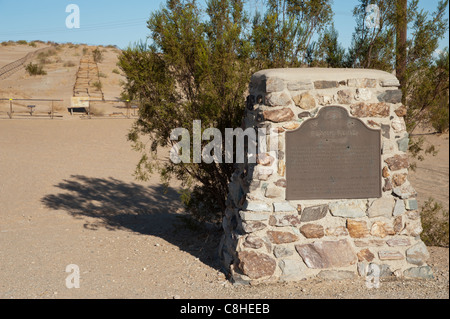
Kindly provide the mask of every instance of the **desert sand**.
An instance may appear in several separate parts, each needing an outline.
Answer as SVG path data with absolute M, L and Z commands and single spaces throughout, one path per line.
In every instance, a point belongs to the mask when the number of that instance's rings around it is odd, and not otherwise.
M 63 117 L 52 119 L 25 115 L 10 119 L 6 116 L 0 117 L 0 298 L 181 298 L 248 299 L 281 298 L 374 298 L 449 298 L 449 257 L 447 248 L 430 247 L 431 259 L 429 263 L 433 268 L 436 280 L 424 281 L 398 279 L 383 281 L 379 289 L 367 290 L 363 278 L 333 282 L 315 279 L 294 283 L 282 283 L 252 287 L 231 285 L 217 263 L 216 254 L 221 232 L 211 229 L 200 231 L 188 229 L 179 219 L 184 213 L 178 194 L 180 184 L 174 180 L 166 190 L 156 174 L 147 182 L 138 181 L 132 176 L 140 155 L 132 150 L 126 136 L 134 120 L 107 115 L 116 109 L 111 106 L 103 116 L 91 119 L 78 115 L 71 117 L 63 107 L 59 112 Z M 439 148 L 439 155 L 427 157 L 412 175 L 411 182 L 418 192 L 420 204 L 431 195 L 448 207 L 449 163 L 449 139 L 446 135 L 426 137 Z M 24 97 L 40 94 L 44 97 L 70 96 L 71 80 L 76 71 L 69 68 L 58 75 L 59 67 L 52 65 L 55 69 L 40 79 L 42 86 L 21 70 L 0 84 L 0 95 L 13 94 Z M 109 75 L 105 80 L 105 95 L 113 97 L 120 93 L 119 82 L 121 76 L 114 73 L 117 52 L 109 48 L 104 63 L 98 67 Z M 80 270 L 80 288 L 67 289 L 66 284 L 66 266 L 76 264 Z M 0 62 L 4 52 L 0 46 Z M 77 58 L 67 51 L 71 60 Z

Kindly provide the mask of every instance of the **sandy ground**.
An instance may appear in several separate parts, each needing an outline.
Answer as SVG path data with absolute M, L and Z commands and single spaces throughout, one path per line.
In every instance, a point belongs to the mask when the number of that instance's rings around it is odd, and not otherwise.
M 431 263 L 437 279 L 429 281 L 398 280 L 382 282 L 380 289 L 367 290 L 363 279 L 329 282 L 314 279 L 295 283 L 264 285 L 253 287 L 231 285 L 220 270 L 215 259 L 219 236 L 216 232 L 198 232 L 187 229 L 178 218 L 183 211 L 177 193 L 177 183 L 173 183 L 169 189 L 164 189 L 156 176 L 147 182 L 136 182 L 132 175 L 138 158 L 125 137 L 133 120 L 0 120 L 0 298 L 173 298 L 256 299 L 273 298 L 277 299 L 300 298 L 449 298 L 449 262 L 448 249 L 431 247 Z M 66 284 L 66 266 L 76 264 L 80 270 L 80 289 L 67 289 Z M 426 183 L 421 184 L 419 168 L 416 188 L 420 191 L 428 188 Z M 448 199 L 448 189 L 438 188 L 435 193 L 445 193 Z M 448 134 L 446 168 L 448 173 Z

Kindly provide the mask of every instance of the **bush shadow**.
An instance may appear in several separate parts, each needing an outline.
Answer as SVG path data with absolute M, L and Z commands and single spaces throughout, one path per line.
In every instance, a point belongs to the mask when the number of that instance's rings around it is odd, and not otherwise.
M 221 233 L 218 229 L 210 229 L 195 227 L 186 227 L 190 224 L 183 222 L 187 216 L 183 214 L 183 207 L 180 201 L 180 196 L 176 189 L 162 185 L 152 186 L 145 186 L 134 183 L 128 183 L 112 178 L 93 178 L 77 175 L 73 175 L 69 178 L 54 186 L 64 191 L 63 193 L 46 195 L 41 200 L 42 204 L 49 209 L 65 211 L 75 218 L 84 220 L 84 227 L 94 231 L 100 228 L 105 228 L 111 231 L 123 230 L 150 236 L 157 236 L 175 245 L 194 256 L 204 263 L 220 271 L 220 266 L 217 259 L 217 248 L 219 244 Z

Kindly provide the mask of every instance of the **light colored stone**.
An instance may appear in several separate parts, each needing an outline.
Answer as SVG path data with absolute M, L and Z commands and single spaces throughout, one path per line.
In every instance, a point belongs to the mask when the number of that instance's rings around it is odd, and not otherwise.
M 425 244 L 422 241 L 410 248 L 406 251 L 406 258 L 408 262 L 415 265 L 420 266 L 424 265 L 428 259 L 429 259 L 430 255 L 427 248 Z
M 331 227 L 326 229 L 326 235 L 328 236 L 332 236 L 337 237 L 350 235 L 349 234 L 347 230 L 344 226 L 339 226 L 337 227 Z
M 280 106 L 289 106 L 292 102 L 291 97 L 285 92 L 273 92 L 275 93 L 270 93 L 266 95 L 266 104 L 273 107 Z
M 277 77 L 271 77 L 266 80 L 266 91 L 267 93 L 278 92 L 283 91 L 286 87 L 286 85 L 283 80 Z
M 273 203 L 273 207 L 275 212 L 292 212 L 296 211 L 296 208 L 295 208 L 288 203 L 290 202 L 275 202 L 277 203 Z
M 270 198 L 275 198 L 282 197 L 283 193 L 284 192 L 280 189 L 276 187 L 268 187 L 265 192 L 265 197 Z
M 373 224 L 371 228 L 370 233 L 373 236 L 383 238 L 389 235 L 395 235 L 395 231 L 394 231 L 393 227 L 392 227 L 388 225 L 384 222 L 379 221 L 374 223 Z
M 258 154 L 257 158 L 257 162 L 259 165 L 268 166 L 272 165 L 274 163 L 275 159 L 275 158 L 271 156 L 267 153 L 262 153 L 264 154 Z
M 301 261 L 295 260 L 286 259 L 282 259 L 279 263 L 279 266 L 282 272 L 282 276 L 281 274 L 280 279 L 282 281 L 298 281 L 303 279 L 306 278 L 305 269 L 306 271 L 306 266 Z
M 422 223 L 421 223 L 420 219 L 416 219 L 418 220 L 409 220 L 405 223 L 405 227 L 403 231 L 399 234 L 406 235 L 408 235 L 414 237 L 420 236 L 420 235 L 423 231 Z
M 350 90 L 341 90 L 337 92 L 337 102 L 341 104 L 349 104 L 352 102 L 353 98 L 353 92 Z
M 314 269 L 335 268 L 350 266 L 357 262 L 357 257 L 349 241 L 344 239 L 345 240 L 333 241 L 315 241 L 317 242 L 301 245 L 296 245 L 295 248 L 307 266 Z
M 356 91 L 356 100 L 361 101 L 367 101 L 371 99 L 372 98 L 372 94 L 370 90 L 366 88 L 358 88 Z
M 403 118 L 399 118 L 401 119 L 395 119 L 391 121 L 391 125 L 395 133 L 401 133 L 406 132 L 406 126 L 405 122 Z
M 401 237 L 397 238 L 392 238 L 386 241 L 386 244 L 391 247 L 402 246 L 410 246 L 411 243 L 410 242 L 409 238 Z
M 382 217 L 380 216 L 389 218 L 392 217 L 393 209 L 395 205 L 395 199 L 391 197 L 387 197 L 389 198 L 380 198 L 375 200 L 371 205 L 368 210 L 368 218 Z
M 407 278 L 418 279 L 423 279 L 427 280 L 434 279 L 433 271 L 432 271 L 431 267 L 427 266 L 422 266 L 424 267 L 416 267 L 410 268 L 404 271 L 403 275 Z
M 292 256 L 294 253 L 292 250 L 286 247 L 281 245 L 277 245 L 277 247 L 276 245 L 273 251 L 275 256 L 275 257 L 279 258 Z
M 309 90 L 313 89 L 313 85 L 311 81 L 309 80 L 302 81 L 300 80 L 298 81 L 290 81 L 287 83 L 287 87 L 289 91 L 296 91 L 305 90 Z
M 400 87 L 400 83 L 398 79 L 394 78 L 390 79 L 385 79 L 381 81 L 381 86 L 384 87 Z
M 381 261 L 392 260 L 403 260 L 404 258 L 403 254 L 398 251 L 381 251 L 379 252 L 378 253 L 379 258 Z
M 281 244 L 290 243 L 294 242 L 298 240 L 298 236 L 294 234 L 289 232 L 275 231 L 267 231 L 267 235 L 271 243 L 276 244 Z
M 396 152 L 397 150 L 397 146 L 396 148 L 395 142 L 394 142 L 390 140 L 383 140 L 382 145 L 382 154 L 385 155 L 391 154 Z
M 261 221 L 268 220 L 270 215 L 269 213 L 263 213 L 262 210 L 257 210 L 259 211 L 240 211 L 239 214 L 241 219 L 245 221 Z
M 276 264 L 275 260 L 267 255 L 250 251 L 242 251 L 238 252 L 239 266 L 244 275 L 245 275 L 252 279 L 259 279 L 265 277 L 272 276 L 276 269 Z
M 307 92 L 302 94 L 294 96 L 293 99 L 295 105 L 305 110 L 310 110 L 315 108 L 316 106 L 316 102 L 314 98 L 310 93 Z
M 284 160 L 279 160 L 278 163 L 278 170 L 277 172 L 279 176 L 283 177 L 285 176 L 286 166 Z
M 350 87 L 371 88 L 376 88 L 377 84 L 377 80 L 376 79 L 364 78 L 356 78 L 354 79 L 348 79 L 347 81 L 347 85 Z
M 409 199 L 409 198 L 417 196 L 417 192 L 416 191 L 411 185 L 408 181 L 402 185 L 393 189 L 393 193 L 402 199 Z
M 264 111 L 263 114 L 264 120 L 273 122 L 277 123 L 290 121 L 294 119 L 295 115 L 291 109 L 289 108 L 284 108 L 280 109 Z
M 397 199 L 394 208 L 393 216 L 396 217 L 401 215 L 405 213 L 406 209 L 404 201 L 400 199 Z
M 380 247 L 384 246 L 385 242 L 384 240 L 382 240 L 372 239 L 367 241 L 365 240 L 355 240 L 354 243 L 356 247 Z
M 332 215 L 336 217 L 351 218 L 361 218 L 366 216 L 366 201 L 360 200 L 351 200 L 353 201 L 336 202 L 329 204 L 329 208 Z
M 286 130 L 295 130 L 300 127 L 300 123 L 296 122 L 291 122 L 282 126 Z

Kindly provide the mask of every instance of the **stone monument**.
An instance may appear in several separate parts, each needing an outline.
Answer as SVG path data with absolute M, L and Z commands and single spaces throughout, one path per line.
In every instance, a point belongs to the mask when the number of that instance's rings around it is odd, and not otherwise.
M 257 164 L 237 164 L 229 186 L 229 195 L 223 224 L 224 234 L 219 251 L 224 268 L 231 274 L 232 281 L 240 284 L 300 280 L 317 276 L 326 279 L 341 279 L 367 275 L 368 269 L 378 265 L 381 277 L 432 278 L 432 270 L 426 263 L 429 253 L 420 238 L 422 227 L 416 199 L 416 192 L 408 180 L 408 159 L 407 154 L 409 139 L 404 119 L 406 108 L 401 102 L 402 95 L 397 78 L 386 72 L 374 70 L 309 68 L 305 69 L 274 69 L 257 72 L 252 77 L 243 128 L 266 128 L 267 134 L 266 143 L 275 134 L 278 139 L 276 150 L 257 155 Z

